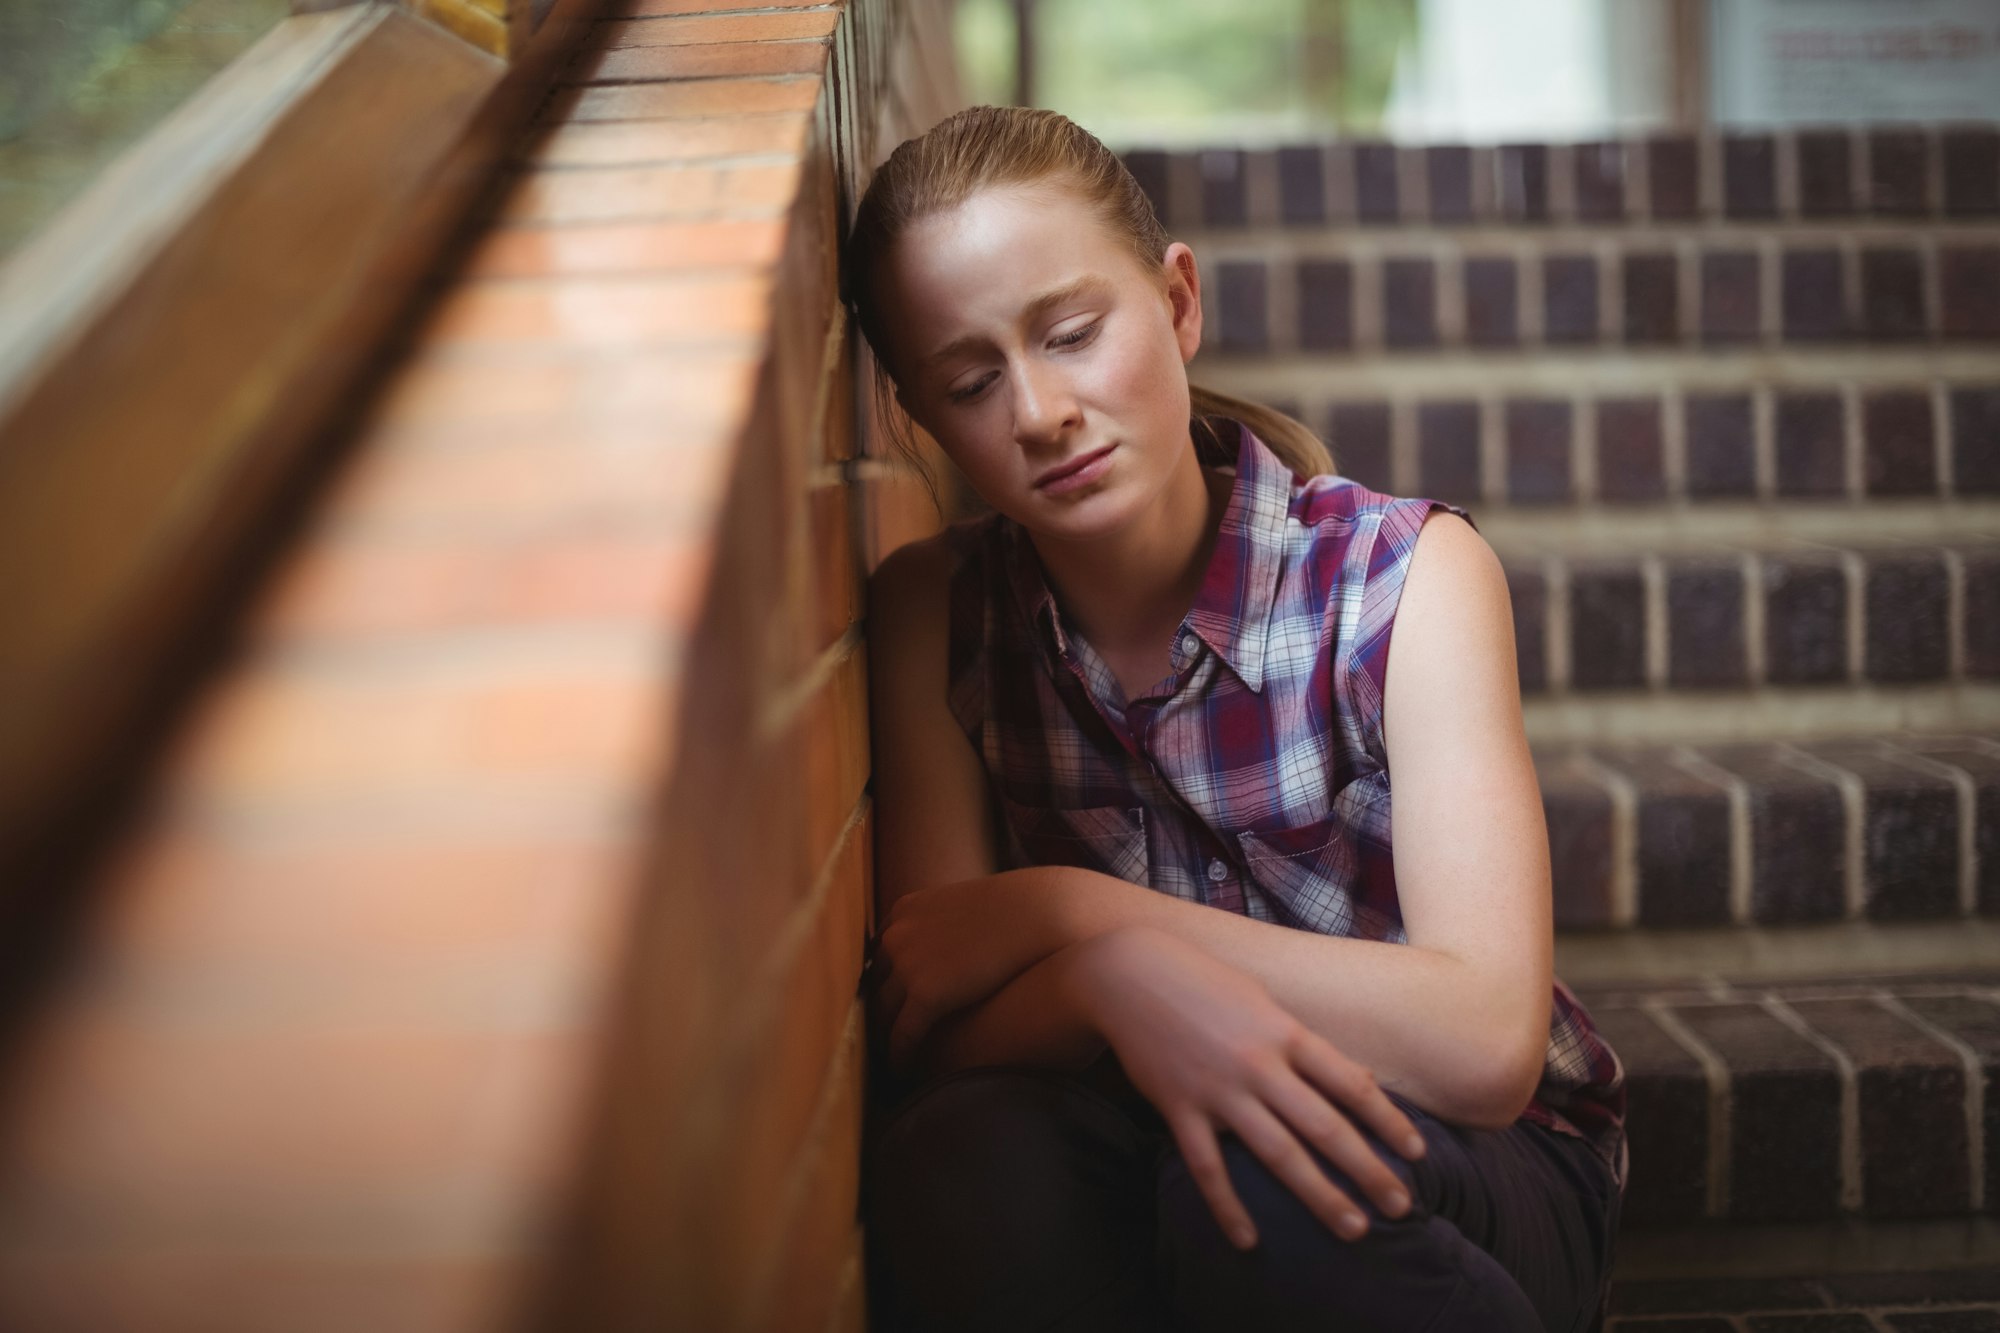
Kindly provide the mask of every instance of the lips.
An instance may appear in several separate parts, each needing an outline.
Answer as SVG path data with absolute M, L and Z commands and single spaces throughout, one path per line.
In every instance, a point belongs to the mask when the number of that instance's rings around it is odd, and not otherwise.
M 1033 486 L 1040 488 L 1059 480 L 1080 470 L 1109 452 L 1115 445 L 1088 453 L 1049 470 L 1036 479 Z

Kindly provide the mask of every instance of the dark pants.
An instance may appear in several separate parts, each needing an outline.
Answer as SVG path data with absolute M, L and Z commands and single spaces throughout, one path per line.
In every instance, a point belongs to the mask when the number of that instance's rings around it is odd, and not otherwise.
M 1369 1233 L 1352 1243 L 1333 1234 L 1233 1133 L 1219 1138 L 1234 1188 L 1258 1227 L 1258 1246 L 1240 1252 L 1224 1237 L 1163 1122 L 1108 1055 L 1083 1075 L 1024 1068 L 980 1068 L 948 1075 L 900 1096 L 869 1136 L 862 1187 L 873 1326 L 885 1333 L 1122 1333 L 1365 1330 L 1387 1333 L 1579 1333 L 1597 1327 L 1620 1203 L 1609 1174 L 1585 1143 L 1523 1120 L 1497 1132 L 1449 1125 L 1395 1096 L 1429 1144 L 1423 1160 L 1409 1163 L 1357 1122 L 1371 1146 L 1408 1186 L 1415 1205 L 1401 1219 L 1387 1219 L 1342 1171 L 1314 1152 L 1326 1174 L 1371 1217 Z

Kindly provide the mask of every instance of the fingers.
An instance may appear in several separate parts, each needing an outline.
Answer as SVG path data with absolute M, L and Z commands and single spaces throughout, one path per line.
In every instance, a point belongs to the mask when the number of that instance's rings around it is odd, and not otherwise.
M 1257 1242 L 1256 1230 L 1247 1210 L 1236 1194 L 1227 1172 L 1214 1130 L 1206 1116 L 1190 1106 L 1166 1118 L 1190 1174 L 1224 1233 L 1240 1249 L 1251 1249 Z
M 930 1013 L 927 1006 L 913 1002 L 904 1002 L 893 1014 L 893 1018 L 889 1019 L 889 1055 L 892 1062 L 901 1065 L 915 1051 L 934 1024 L 935 1016 Z
M 1258 1089 L 1268 1105 L 1280 1115 L 1292 1131 L 1312 1145 L 1351 1180 L 1388 1217 L 1402 1217 L 1412 1201 L 1400 1177 L 1380 1157 L 1364 1135 L 1316 1089 L 1286 1067 L 1265 1080 Z
M 1353 1240 L 1367 1234 L 1368 1219 L 1364 1211 L 1326 1176 L 1325 1171 L 1288 1128 L 1262 1103 L 1251 1096 L 1234 1101 L 1227 1112 L 1230 1124 L 1245 1144 L 1325 1225 L 1344 1239 Z
M 1383 1091 L 1370 1070 L 1347 1057 L 1311 1030 L 1303 1030 L 1293 1052 L 1293 1064 L 1317 1087 L 1352 1116 L 1372 1128 L 1385 1143 L 1411 1161 L 1425 1156 L 1426 1143 L 1414 1123 Z

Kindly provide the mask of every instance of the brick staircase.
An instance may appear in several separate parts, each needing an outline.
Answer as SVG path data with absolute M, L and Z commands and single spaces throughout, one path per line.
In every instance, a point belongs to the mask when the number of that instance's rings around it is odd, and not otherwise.
M 1213 346 L 1192 369 L 1198 381 L 1280 405 L 1323 432 L 1347 474 L 1378 489 L 1462 502 L 1501 556 L 1513 591 L 1521 681 L 1554 851 L 1559 973 L 1578 990 L 1627 1065 L 1633 1162 L 1612 1326 L 1634 1329 L 2000 1329 L 2000 1057 L 2000 131 L 1948 126 L 1486 148 L 1336 144 L 1193 152 L 1135 149 L 1125 159 L 1204 264 Z

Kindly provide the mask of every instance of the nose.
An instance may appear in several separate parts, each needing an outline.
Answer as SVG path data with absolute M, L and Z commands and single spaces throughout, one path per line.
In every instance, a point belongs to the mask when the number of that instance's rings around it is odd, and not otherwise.
M 1039 451 L 1059 446 L 1067 434 L 1081 424 L 1080 409 L 1067 377 L 1059 368 L 1030 361 L 1015 374 L 1013 401 L 1015 437 L 1019 443 Z

